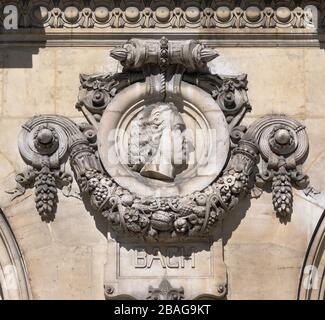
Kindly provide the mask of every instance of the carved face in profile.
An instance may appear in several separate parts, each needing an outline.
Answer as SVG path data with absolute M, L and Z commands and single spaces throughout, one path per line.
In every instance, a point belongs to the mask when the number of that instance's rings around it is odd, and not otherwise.
M 145 107 L 132 122 L 129 143 L 129 165 L 133 171 L 139 172 L 141 175 L 149 178 L 167 181 L 173 181 L 176 175 L 182 172 L 188 167 L 189 154 L 194 148 L 185 135 L 186 129 L 185 123 L 179 111 L 173 103 L 157 103 Z

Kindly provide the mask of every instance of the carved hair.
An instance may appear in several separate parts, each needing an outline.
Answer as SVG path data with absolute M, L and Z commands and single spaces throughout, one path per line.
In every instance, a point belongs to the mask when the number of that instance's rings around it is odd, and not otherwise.
M 152 158 L 156 153 L 159 146 L 163 130 L 165 129 L 168 124 L 161 118 L 161 114 L 165 111 L 171 110 L 175 113 L 180 113 L 173 103 L 158 102 L 145 107 L 144 108 L 133 121 L 131 125 L 128 156 L 129 164 L 132 170 L 139 172 L 146 163 L 150 162 Z

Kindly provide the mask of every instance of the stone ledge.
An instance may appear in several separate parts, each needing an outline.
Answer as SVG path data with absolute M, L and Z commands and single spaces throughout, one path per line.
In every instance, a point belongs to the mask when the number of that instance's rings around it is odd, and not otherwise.
M 325 40 L 325 34 L 324 30 L 305 29 L 252 29 L 246 28 L 238 30 L 228 29 L 219 30 L 215 29 L 186 29 L 182 30 L 176 29 L 169 29 L 168 32 L 155 29 L 123 29 L 122 33 L 120 29 L 111 29 L 107 30 L 101 29 L 37 29 L 29 28 L 16 31 L 8 31 L 0 34 L 0 47 L 15 46 L 30 46 L 34 45 L 39 46 L 70 46 L 87 47 L 91 46 L 100 47 L 109 47 L 119 45 L 123 43 L 128 39 L 132 37 L 143 38 L 151 38 L 158 39 L 168 34 L 168 38 L 172 40 L 195 39 L 201 40 L 209 46 L 229 47 L 233 46 L 254 47 L 321 47 Z

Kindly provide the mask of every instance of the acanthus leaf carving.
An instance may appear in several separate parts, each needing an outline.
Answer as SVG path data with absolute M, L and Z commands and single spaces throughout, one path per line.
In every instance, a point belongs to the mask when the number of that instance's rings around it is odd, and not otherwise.
M 170 283 L 167 279 L 163 279 L 158 288 L 155 288 L 151 286 L 149 286 L 148 293 L 149 293 L 148 300 L 180 300 L 184 299 L 184 289 L 183 287 L 177 288 L 173 288 Z

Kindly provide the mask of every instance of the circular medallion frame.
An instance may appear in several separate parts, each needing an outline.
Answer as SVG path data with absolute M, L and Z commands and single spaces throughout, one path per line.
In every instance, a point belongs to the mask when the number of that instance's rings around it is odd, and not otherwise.
M 184 105 L 180 113 L 187 119 L 191 118 L 199 132 L 198 137 L 195 129 L 195 155 L 190 162 L 189 168 L 177 176 L 173 182 L 162 181 L 141 176 L 140 174 L 131 170 L 127 165 L 126 150 L 129 124 L 143 108 L 145 105 L 149 105 L 146 100 L 146 83 L 136 83 L 125 89 L 112 100 L 103 114 L 98 132 L 98 150 L 103 166 L 107 172 L 120 186 L 140 196 L 165 196 L 169 197 L 182 196 L 202 190 L 211 184 L 221 172 L 227 160 L 229 151 L 229 130 L 224 114 L 214 99 L 208 93 L 193 85 L 181 82 L 181 97 Z

